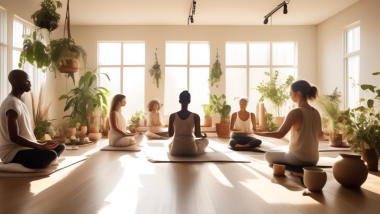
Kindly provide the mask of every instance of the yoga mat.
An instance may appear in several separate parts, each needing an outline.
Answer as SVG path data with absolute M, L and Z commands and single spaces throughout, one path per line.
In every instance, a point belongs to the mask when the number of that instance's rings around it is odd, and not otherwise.
M 155 133 L 153 133 L 149 131 L 148 130 L 145 134 L 146 137 L 150 139 L 169 139 L 170 137 L 168 135 L 166 136 L 159 135 Z
M 125 147 L 116 147 L 108 145 L 100 149 L 100 151 L 141 151 L 141 149 L 136 145 L 129 146 Z
M 20 164 L 16 164 L 20 166 L 17 167 L 17 169 L 23 168 L 26 169 L 22 171 L 29 171 L 27 172 L 16 172 L 0 171 L 0 178 L 6 178 L 4 177 L 15 178 L 36 177 L 45 177 L 55 172 L 63 169 L 70 166 L 85 160 L 89 157 L 85 156 L 67 156 L 65 157 L 60 157 L 57 162 L 58 162 L 58 165 L 54 166 L 50 166 L 46 168 L 40 169 L 29 169 L 24 167 Z M 9 164 L 4 164 L 0 162 L 0 170 L 12 170 L 12 166 L 5 166 Z

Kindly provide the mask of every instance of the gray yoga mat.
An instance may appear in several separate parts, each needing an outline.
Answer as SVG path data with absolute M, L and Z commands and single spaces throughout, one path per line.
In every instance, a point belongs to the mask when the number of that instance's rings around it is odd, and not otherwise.
M 116 147 L 108 145 L 100 149 L 100 151 L 141 151 L 141 150 L 138 146 L 134 145 L 125 147 Z
M 65 157 L 60 157 L 58 160 L 58 166 L 50 166 L 46 168 L 35 170 L 37 171 L 31 172 L 8 172 L 0 171 L 0 178 L 5 178 L 7 177 L 12 178 L 16 178 L 37 177 L 45 177 L 55 172 L 63 169 L 80 162 L 85 160 L 89 157 L 85 156 L 69 156 Z

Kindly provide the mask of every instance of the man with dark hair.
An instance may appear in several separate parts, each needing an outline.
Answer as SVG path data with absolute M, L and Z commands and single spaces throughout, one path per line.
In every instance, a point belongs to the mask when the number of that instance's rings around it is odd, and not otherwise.
M 31 84 L 27 72 L 20 70 L 12 70 L 9 74 L 8 79 L 12 87 L 12 91 L 3 102 L 0 107 L 0 158 L 3 163 L 17 163 L 21 164 L 25 167 L 34 169 L 46 167 L 55 162 L 56 159 L 62 154 L 65 149 L 65 146 L 54 141 L 49 141 L 43 144 L 38 143 L 34 135 L 29 113 L 26 106 L 20 99 L 22 94 L 31 90 Z

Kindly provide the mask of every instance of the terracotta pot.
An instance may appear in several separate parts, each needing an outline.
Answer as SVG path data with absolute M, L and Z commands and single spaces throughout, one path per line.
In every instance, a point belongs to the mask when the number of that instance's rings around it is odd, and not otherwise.
M 284 176 L 285 174 L 285 165 L 275 164 L 273 164 L 273 175 L 278 176 Z
M 259 108 L 259 124 L 260 130 L 265 130 L 266 128 L 267 118 L 265 116 L 265 108 L 264 103 L 260 103 Z
M 346 145 L 346 143 L 342 141 L 342 134 L 330 133 L 329 136 L 330 141 L 329 145 L 333 147 L 342 147 Z
M 72 128 L 67 128 L 67 132 L 71 133 L 70 134 L 70 136 L 75 136 L 76 134 L 76 128 L 74 127 Z
M 81 131 L 83 135 L 86 135 L 87 134 L 87 130 L 88 130 L 87 126 L 81 126 Z
M 283 124 L 285 117 L 273 117 L 273 122 L 276 124 L 280 126 Z
M 230 130 L 229 128 L 230 124 L 228 124 L 216 123 L 216 130 L 218 137 L 226 138 L 230 138 Z
M 204 121 L 204 122 L 203 126 L 206 127 L 212 127 L 212 118 L 206 118 L 205 116 Z
M 255 114 L 256 120 L 256 125 L 259 125 L 259 103 L 257 103 L 256 108 L 256 116 Z
M 323 170 L 323 169 L 316 167 L 305 167 L 303 168 L 304 172 L 304 176 L 303 178 L 305 186 L 307 187 L 309 191 L 313 192 L 317 191 L 321 191 L 324 186 L 325 186 L 327 179 L 326 171 L 325 173 Z
M 132 125 L 131 124 L 128 128 L 131 133 L 135 133 L 136 131 L 136 126 Z
M 108 116 L 104 125 L 104 131 L 107 131 L 107 133 L 110 129 L 109 119 Z
M 365 152 L 361 153 L 364 161 L 367 162 L 367 167 L 369 171 L 373 171 L 377 172 L 378 170 L 378 163 L 379 158 L 378 157 L 375 149 L 365 149 Z
M 100 133 L 90 133 L 88 137 L 90 141 L 96 142 L 100 140 L 102 136 L 102 134 Z
M 62 73 L 76 73 L 79 69 L 79 62 L 75 59 L 66 59 L 66 65 L 61 65 L 58 70 Z
M 97 126 L 93 125 L 91 125 L 90 132 L 91 133 L 99 133 L 99 128 Z
M 339 154 L 344 158 L 336 162 L 333 166 L 333 174 L 336 180 L 342 185 L 346 187 L 349 187 L 358 188 L 366 181 L 368 174 L 368 170 L 364 163 L 363 159 L 362 161 L 360 155 L 348 154 Z

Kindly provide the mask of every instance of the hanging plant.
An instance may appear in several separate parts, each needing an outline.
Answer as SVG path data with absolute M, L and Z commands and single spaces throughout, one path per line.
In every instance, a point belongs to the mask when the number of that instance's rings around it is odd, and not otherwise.
M 37 29 L 36 29 L 29 35 L 23 35 L 24 40 L 23 45 L 23 49 L 20 54 L 20 57 L 18 67 L 21 69 L 23 65 L 24 65 L 26 61 L 33 65 L 37 65 L 37 68 L 41 68 L 44 73 L 46 72 L 46 68 L 49 67 L 51 61 L 49 56 L 47 53 L 47 48 L 41 41 L 37 39 L 38 37 L 42 38 L 41 32 Z
M 55 11 L 58 8 L 62 8 L 62 4 L 60 1 L 52 0 L 44 0 L 40 3 L 41 9 L 35 12 L 31 17 L 32 18 L 35 25 L 41 28 L 45 28 L 50 32 L 56 29 L 60 20 L 61 15 Z
M 215 83 L 217 88 L 218 86 L 218 84 L 217 84 L 220 80 L 220 78 L 223 73 L 221 68 L 221 64 L 219 60 L 218 49 L 217 50 L 216 60 L 215 63 L 214 62 L 213 67 L 209 76 L 208 82 L 209 81 L 212 87 Z
M 155 57 L 156 61 L 155 63 L 149 71 L 151 76 L 152 78 L 153 76 L 153 83 L 157 85 L 157 88 L 159 88 L 159 80 L 161 79 L 161 75 L 160 64 L 158 63 L 157 54 L 157 53 L 155 53 Z M 157 48 L 156 51 L 157 52 Z

